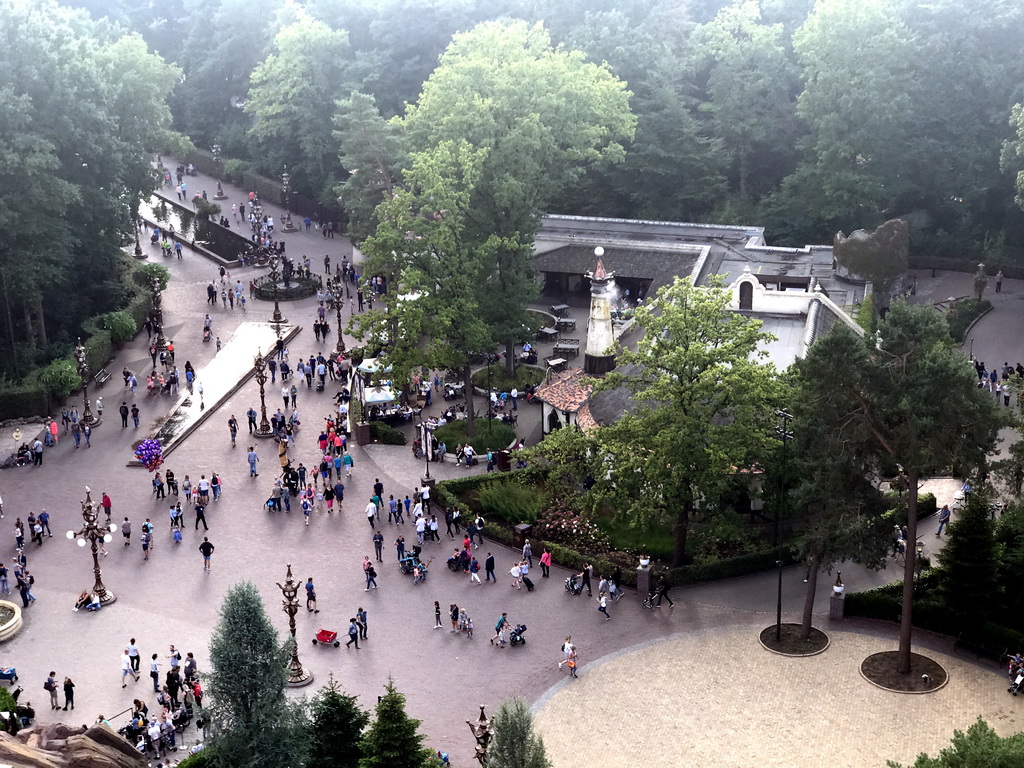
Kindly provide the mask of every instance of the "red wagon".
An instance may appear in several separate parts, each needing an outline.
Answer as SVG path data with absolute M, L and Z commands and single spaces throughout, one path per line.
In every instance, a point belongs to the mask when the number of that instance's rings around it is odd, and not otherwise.
M 337 640 L 338 632 L 324 629 L 320 629 L 312 641 L 313 645 L 322 644 L 333 644 L 336 648 L 340 646 L 340 641 Z

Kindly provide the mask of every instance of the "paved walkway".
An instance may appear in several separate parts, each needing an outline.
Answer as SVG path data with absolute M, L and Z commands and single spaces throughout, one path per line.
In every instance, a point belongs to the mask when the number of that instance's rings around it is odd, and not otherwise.
M 121 400 L 132 401 L 116 376 L 94 395 L 102 395 L 108 412 L 89 449 L 76 449 L 68 435 L 45 454 L 44 465 L 0 472 L 7 524 L 45 506 L 51 514 L 54 537 L 26 550 L 38 601 L 26 610 L 24 630 L 0 649 L 0 663 L 17 666 L 27 699 L 42 705 L 41 683 L 51 669 L 75 679 L 80 722 L 128 709 L 134 697 L 153 703 L 147 678 L 121 689 L 118 659 L 129 637 L 136 637 L 144 659 L 157 652 L 165 666 L 169 644 L 196 654 L 200 670 L 208 669 L 207 645 L 226 589 L 243 578 L 255 582 L 280 632 L 288 627 L 276 585 L 291 562 L 297 579 L 315 578 L 322 613 L 297 616 L 300 657 L 322 684 L 330 673 L 370 708 L 389 674 L 408 697 L 410 714 L 421 719 L 430 744 L 452 753 L 455 765 L 470 765 L 473 744 L 464 720 L 475 717 L 481 702 L 492 712 L 502 699 L 517 692 L 534 701 L 562 679 L 554 663 L 562 637 L 572 634 L 582 650 L 584 680 L 593 662 L 643 640 L 665 640 L 676 635 L 704 654 L 704 634 L 725 627 L 766 623 L 765 616 L 749 614 L 775 605 L 774 573 L 680 592 L 681 604 L 673 611 L 645 612 L 632 596 L 613 606 L 611 622 L 602 621 L 591 598 L 569 596 L 561 586 L 567 572 L 557 569 L 531 593 L 510 589 L 508 573 L 515 553 L 489 541 L 482 551 L 495 553 L 500 583 L 476 587 L 443 567 L 448 541 L 426 547 L 435 560 L 427 585 L 416 586 L 396 568 L 392 543 L 401 531 L 387 526 L 378 590 L 366 591 L 359 562 L 372 551 L 371 531 L 361 511 L 377 476 L 397 498 L 413 491 L 423 470 L 408 448 L 355 448 L 356 468 L 341 511 L 316 515 L 306 527 L 299 512 L 269 513 L 264 509 L 275 459 L 262 444 L 261 477 L 248 478 L 245 431 L 232 450 L 226 421 L 259 401 L 252 379 L 235 392 L 170 456 L 166 465 L 181 479 L 217 472 L 224 480 L 224 496 L 207 511 L 214 552 L 212 573 L 204 574 L 191 512 L 186 506 L 185 541 L 174 545 L 169 532 L 168 500 L 154 500 L 146 470 L 126 467 L 133 441 L 172 407 L 172 399 L 140 393 L 134 398 L 143 413 L 143 429 L 121 429 L 115 412 Z M 201 343 L 202 318 L 208 310 L 222 339 L 230 336 L 242 321 L 268 321 L 273 305 L 253 300 L 247 312 L 207 306 L 205 284 L 219 277 L 215 266 L 198 256 L 164 260 L 149 250 L 150 258 L 168 266 L 172 279 L 163 301 L 168 337 L 174 339 L 179 359 L 200 368 L 213 360 L 214 345 Z M 97 499 L 104 490 L 112 495 L 114 519 L 131 518 L 136 536 L 130 548 L 113 541 L 102 563 L 104 580 L 119 599 L 98 614 L 70 612 L 77 593 L 92 584 L 92 558 L 62 535 L 81 524 L 79 503 L 87 483 Z M 331 392 L 301 389 L 297 403 L 303 420 L 294 459 L 313 466 L 318 419 L 331 411 Z M 320 627 L 342 630 L 359 605 L 369 611 L 369 639 L 360 650 L 314 646 L 309 642 Z M 310 255 L 314 264 L 353 253 L 347 240 L 303 232 L 287 236 L 290 256 Z M 434 601 L 467 607 L 478 631 L 473 640 L 432 629 Z M 527 646 L 499 650 L 487 644 L 488 630 L 502 611 L 529 625 Z M 614 710 L 599 726 L 635 729 L 635 720 L 649 717 L 625 696 L 609 700 Z M 144 334 L 121 351 L 108 368 L 146 370 L 149 361 Z M 770 662 L 755 648 L 730 673 L 756 688 L 757 668 Z M 149 561 L 143 561 L 137 540 L 140 523 L 148 516 L 157 524 L 156 544 Z M 315 316 L 315 299 L 288 303 L 289 321 L 306 326 Z M 746 690 L 726 701 L 750 723 L 761 717 Z M 802 572 L 786 571 L 787 609 L 801 606 Z M 823 686 L 802 684 L 792 686 L 811 708 L 828 704 Z M 321 348 L 306 329 L 291 344 L 292 353 L 307 355 Z M 578 712 L 605 712 L 601 695 L 576 695 Z M 951 722 L 949 707 L 927 697 L 920 705 L 936 718 Z M 231 273 L 245 283 L 263 270 L 244 267 Z M 998 674 L 965 670 L 990 688 Z M 7 561 L 15 555 L 12 535 L 0 548 Z M 70 718 L 38 707 L 41 721 Z M 845 710 L 853 723 L 866 715 L 856 704 Z M 229 201 L 243 199 L 245 191 L 225 186 Z M 616 764 L 607 753 L 590 761 L 591 766 Z M 189 189 L 204 189 L 203 179 L 189 178 Z M 843 572 L 853 590 L 861 577 Z M 466 471 L 439 466 L 438 475 Z

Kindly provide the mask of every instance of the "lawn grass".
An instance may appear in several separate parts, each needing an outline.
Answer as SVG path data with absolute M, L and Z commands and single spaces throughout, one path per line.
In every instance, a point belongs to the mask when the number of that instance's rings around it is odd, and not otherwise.
M 614 518 L 597 519 L 597 526 L 608 535 L 614 549 L 619 550 L 631 550 L 639 552 L 645 552 L 656 560 L 671 561 L 674 555 L 675 537 L 671 532 L 638 529 Z

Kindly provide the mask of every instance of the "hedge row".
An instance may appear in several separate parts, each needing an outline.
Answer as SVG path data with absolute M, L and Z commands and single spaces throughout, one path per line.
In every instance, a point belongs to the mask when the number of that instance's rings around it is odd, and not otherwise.
M 37 380 L 27 382 L 15 383 L 5 383 L 0 386 L 0 420 L 20 418 L 31 416 L 44 416 L 49 413 L 48 398 L 45 386 Z
M 898 622 L 901 614 L 902 604 L 902 582 L 898 581 L 883 586 L 861 592 L 848 593 L 845 600 L 845 615 L 850 616 Z M 915 601 L 913 611 L 914 626 L 950 636 L 955 636 L 966 630 L 939 601 L 926 595 Z M 1017 652 L 1024 647 L 1024 634 L 994 622 L 986 622 L 965 631 L 971 639 L 994 648 L 1006 649 Z
M 775 567 L 778 557 L 777 549 L 749 554 L 705 564 L 693 564 L 668 570 L 667 577 L 671 584 L 678 585 L 736 577 L 765 571 Z M 459 496 L 490 482 L 495 482 L 508 477 L 504 475 L 477 475 L 439 482 L 433 492 L 433 500 L 442 507 L 459 508 L 465 518 L 473 512 L 459 501 Z M 617 566 L 608 558 L 595 557 L 556 543 L 546 542 L 541 537 L 531 536 L 535 553 L 544 545 L 550 549 L 554 564 L 573 569 L 581 569 L 584 563 L 589 562 L 593 565 L 596 573 L 611 574 Z M 503 520 L 486 519 L 485 534 L 490 538 L 508 546 L 513 546 L 513 535 L 512 524 Z M 636 585 L 636 572 L 634 568 L 623 568 L 623 583 L 632 586 Z M 783 552 L 783 561 L 786 566 L 796 562 L 793 551 L 786 547 Z

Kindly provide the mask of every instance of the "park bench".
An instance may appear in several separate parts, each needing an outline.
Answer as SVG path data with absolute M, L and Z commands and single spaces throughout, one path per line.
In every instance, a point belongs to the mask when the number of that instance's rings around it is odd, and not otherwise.
M 567 355 L 574 357 L 578 357 L 580 349 L 580 344 L 579 339 L 569 338 L 571 339 L 561 339 L 554 344 L 553 350 L 555 354 Z
M 994 646 L 966 633 L 960 633 L 954 642 L 954 652 L 969 652 L 978 659 L 985 658 L 1000 663 L 1008 656 L 1009 652 L 1008 648 L 1002 648 Z
M 98 371 L 94 378 L 94 382 L 97 387 L 102 386 L 109 379 L 111 375 L 107 369 L 102 369 Z

